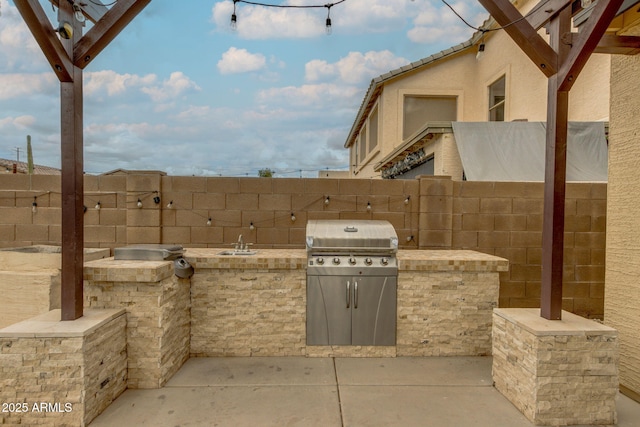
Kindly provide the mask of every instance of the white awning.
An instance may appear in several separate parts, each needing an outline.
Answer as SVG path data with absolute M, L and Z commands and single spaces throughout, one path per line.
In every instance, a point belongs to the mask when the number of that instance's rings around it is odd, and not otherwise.
M 452 127 L 467 180 L 474 181 L 544 181 L 546 133 L 546 123 L 534 122 L 453 122 Z M 605 133 L 605 122 L 570 122 L 568 128 L 567 155 L 567 181 L 580 181 L 607 182 L 607 172 L 608 154 Z

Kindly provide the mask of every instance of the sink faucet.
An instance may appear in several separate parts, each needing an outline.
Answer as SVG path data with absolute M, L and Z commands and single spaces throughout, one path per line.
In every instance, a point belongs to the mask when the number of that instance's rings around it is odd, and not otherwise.
M 238 242 L 236 243 L 235 248 L 237 250 L 244 250 L 246 246 L 245 245 L 242 234 L 240 234 L 238 238 Z

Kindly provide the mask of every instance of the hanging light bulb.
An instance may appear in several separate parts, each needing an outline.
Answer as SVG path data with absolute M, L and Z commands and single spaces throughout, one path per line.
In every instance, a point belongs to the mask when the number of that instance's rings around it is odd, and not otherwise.
M 235 31 L 236 29 L 237 31 L 237 23 L 236 6 L 237 0 L 234 0 L 233 4 L 234 6 L 233 12 L 231 16 L 230 25 L 231 29 Z
M 137 201 L 137 206 L 138 208 L 142 208 L 143 205 L 141 200 L 139 197 Z
M 407 205 L 410 203 L 410 196 L 407 196 L 405 200 L 404 199 L 404 204 Z
M 254 229 L 255 231 L 255 227 L 252 221 L 250 224 L 250 225 L 249 229 L 253 231 Z
M 84 23 L 86 19 L 83 13 L 81 7 L 77 4 L 79 3 L 74 2 L 73 4 L 74 16 L 77 21 L 81 23 Z
M 327 14 L 325 30 L 327 35 L 331 35 L 332 33 L 332 22 L 330 16 L 330 9 L 332 5 L 325 5 L 325 7 L 327 7 L 328 14 Z
M 366 209 L 369 213 L 370 211 L 371 213 L 372 207 L 370 203 L 369 201 L 366 208 Z
M 37 213 L 37 200 L 36 202 L 37 198 L 35 197 L 34 196 L 34 200 L 32 204 L 32 213 Z
M 101 203 L 102 202 L 98 201 L 95 206 L 96 211 L 97 210 L 100 210 L 101 208 Z
M 159 204 L 161 200 L 159 196 L 155 196 L 153 199 L 153 200 L 155 204 Z
M 296 218 L 293 212 L 291 214 L 291 221 L 294 222 L 296 221 Z
M 409 242 L 413 241 L 414 237 L 412 234 L 411 236 L 407 236 L 406 241 Z
M 165 206 L 169 209 L 172 209 L 173 207 L 173 202 L 172 200 Z
M 209 217 L 206 223 L 207 226 L 211 226 L 212 224 L 212 219 L 213 218 Z
M 328 196 L 326 196 L 324 203 L 325 205 L 329 205 L 330 201 L 330 197 Z

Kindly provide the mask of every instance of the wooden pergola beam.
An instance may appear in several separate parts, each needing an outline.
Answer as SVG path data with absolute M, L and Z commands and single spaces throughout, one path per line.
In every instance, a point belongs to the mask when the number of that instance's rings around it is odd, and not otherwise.
M 547 24 L 552 19 L 563 9 L 568 6 L 577 3 L 576 0 L 543 0 L 526 15 L 526 21 L 530 24 L 533 29 L 538 30 Z
M 504 29 L 523 51 L 546 76 L 550 77 L 557 73 L 558 65 L 557 54 L 549 45 L 525 19 L 521 14 L 509 0 L 478 0 L 491 15 Z
M 15 0 L 14 3 L 37 42 L 60 82 L 68 82 L 72 81 L 72 72 L 73 66 L 60 41 L 56 35 L 56 31 L 53 27 L 41 6 L 37 0 Z
M 92 6 L 82 4 L 83 14 L 97 20 L 93 28 L 82 38 L 83 24 L 76 20 L 73 2 L 52 0 L 53 5 L 58 5 L 58 22 L 67 22 L 73 27 L 73 33 L 69 39 L 58 40 L 52 25 L 37 0 L 15 0 L 15 4 L 60 80 L 61 118 L 61 205 L 62 209 L 61 230 L 62 257 L 61 268 L 61 320 L 74 320 L 83 317 L 84 212 L 83 121 L 83 68 L 103 50 L 151 0 L 118 0 L 114 6 L 106 11 L 106 7 L 97 0 L 91 0 Z M 82 58 L 77 64 L 71 58 Z
M 83 69 L 139 14 L 152 0 L 118 0 L 118 2 L 96 23 L 94 27 L 85 34 L 75 47 L 73 57 L 74 65 Z
M 605 34 L 600 40 L 593 53 L 609 54 L 634 55 L 640 53 L 640 36 L 621 36 Z M 567 44 L 572 45 L 576 43 L 579 35 L 580 34 L 571 32 L 564 35 L 563 38 L 563 42 Z
M 600 0 L 594 8 L 587 22 L 580 27 L 578 35 L 578 40 L 573 45 L 569 55 L 562 65 L 559 71 L 559 90 L 570 90 L 577 78 L 579 74 L 594 51 L 609 25 L 617 13 L 624 0 L 610 0 L 608 1 Z

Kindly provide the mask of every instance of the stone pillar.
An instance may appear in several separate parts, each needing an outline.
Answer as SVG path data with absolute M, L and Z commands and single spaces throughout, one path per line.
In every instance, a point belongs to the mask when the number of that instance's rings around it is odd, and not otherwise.
M 496 388 L 506 397 L 535 425 L 614 425 L 617 420 L 615 400 L 618 390 L 618 335 L 615 329 L 567 312 L 562 312 L 562 320 L 548 320 L 541 318 L 539 309 L 495 309 L 493 317 L 493 379 Z
M 179 279 L 174 274 L 174 261 L 116 261 L 110 258 L 91 262 L 85 264 L 85 307 L 94 308 L 125 308 L 127 313 L 128 388 L 161 388 L 185 362 L 189 358 L 190 348 L 190 283 L 188 279 Z
M 116 399 L 127 387 L 126 317 L 124 310 L 85 310 L 83 317 L 73 321 L 60 322 L 61 310 L 54 310 L 0 330 L 0 401 L 4 405 L 0 414 L 0 424 L 15 425 L 63 425 L 86 426 Z

